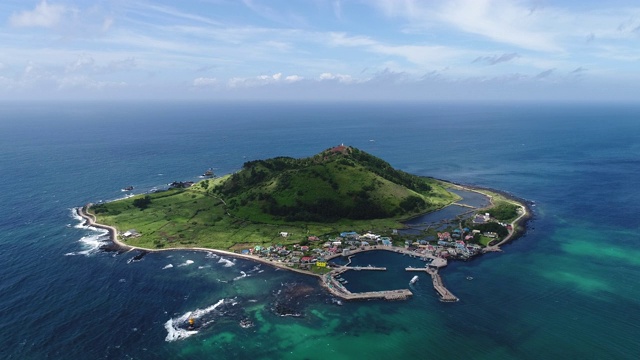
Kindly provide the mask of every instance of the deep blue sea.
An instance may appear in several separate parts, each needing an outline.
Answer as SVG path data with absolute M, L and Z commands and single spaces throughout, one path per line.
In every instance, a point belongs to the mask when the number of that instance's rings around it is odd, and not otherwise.
M 640 152 L 640 105 L 557 104 L 255 103 L 126 103 L 93 102 L 31 103 L 0 103 L 0 359 L 479 359 L 635 359 L 640 353 Z M 82 226 L 71 210 L 86 203 L 119 198 L 123 186 L 133 185 L 138 193 L 178 180 L 195 180 L 210 166 L 220 175 L 238 170 L 245 161 L 280 156 L 305 157 L 342 143 L 360 148 L 407 172 L 503 190 L 533 203 L 534 217 L 525 236 L 504 247 L 504 253 L 491 253 L 468 262 L 454 262 L 441 272 L 446 286 L 461 299 L 458 303 L 441 303 L 426 276 L 413 285 L 414 297 L 402 302 L 371 301 L 335 304 L 313 278 L 246 261 L 190 251 L 152 253 L 135 262 L 133 253 L 118 254 L 97 249 L 105 235 Z M 354 289 L 406 288 L 411 275 L 391 270 L 387 273 L 345 274 Z M 207 323 L 198 333 L 180 338 L 171 324 L 190 314 Z M 393 254 L 371 253 L 357 261 L 399 268 L 412 261 Z M 280 317 L 274 309 L 286 300 L 301 316 Z M 304 297 L 292 300 L 283 295 L 293 287 L 306 289 Z M 246 329 L 238 326 L 241 319 L 250 318 L 256 325 Z

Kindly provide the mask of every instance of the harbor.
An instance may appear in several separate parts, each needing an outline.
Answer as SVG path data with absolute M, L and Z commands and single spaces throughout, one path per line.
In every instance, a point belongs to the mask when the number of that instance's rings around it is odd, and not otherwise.
M 358 271 L 386 271 L 387 267 L 365 266 L 349 266 L 345 265 L 337 267 L 322 277 L 322 284 L 330 293 L 337 297 L 347 300 L 364 300 L 373 299 L 396 300 L 405 300 L 414 294 L 408 289 L 387 290 L 379 291 L 352 292 L 344 286 L 349 282 L 340 276 L 346 272 L 351 270 Z M 431 276 L 434 289 L 439 295 L 442 302 L 456 302 L 460 300 L 448 290 L 444 285 L 437 269 L 428 266 L 423 268 L 406 267 L 404 271 L 411 272 L 425 272 Z M 411 279 L 410 284 L 414 284 L 417 280 L 416 275 Z M 348 264 L 352 263 L 350 255 Z

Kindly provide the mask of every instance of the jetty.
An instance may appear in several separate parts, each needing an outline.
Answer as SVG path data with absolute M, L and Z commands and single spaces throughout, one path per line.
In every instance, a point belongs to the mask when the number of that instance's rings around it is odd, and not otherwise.
M 406 289 L 364 292 L 354 293 L 345 288 L 343 284 L 336 280 L 334 276 L 341 273 L 327 274 L 323 277 L 322 284 L 335 296 L 347 300 L 366 300 L 373 299 L 396 300 L 404 300 L 413 295 L 411 291 Z M 349 269 L 339 269 L 343 272 Z
M 354 293 L 350 291 L 339 281 L 335 278 L 343 273 L 350 270 L 361 271 L 386 271 L 387 267 L 377 267 L 369 265 L 370 266 L 341 266 L 324 275 L 322 283 L 334 296 L 339 297 L 345 300 L 364 300 L 373 299 L 396 300 L 404 300 L 413 295 L 413 294 L 409 289 L 405 289 L 378 291 L 362 292 Z
M 454 295 L 445 287 L 439 274 L 437 269 L 427 267 L 423 268 L 417 268 L 409 267 L 404 270 L 411 272 L 419 271 L 428 273 L 432 278 L 433 286 L 440 296 L 442 302 L 456 302 L 460 300 Z

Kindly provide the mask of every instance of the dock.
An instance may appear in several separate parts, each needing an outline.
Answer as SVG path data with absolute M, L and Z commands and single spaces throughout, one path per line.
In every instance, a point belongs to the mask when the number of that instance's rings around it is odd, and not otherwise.
M 417 268 L 409 267 L 404 270 L 411 272 L 419 271 L 428 273 L 432 278 L 433 286 L 440 296 L 442 302 L 456 302 L 460 300 L 454 295 L 444 286 L 441 278 L 436 269 L 426 267 L 424 268 Z
M 406 289 L 379 291 L 353 293 L 344 287 L 344 285 L 337 281 L 334 276 L 337 274 L 328 274 L 323 277 L 323 285 L 335 296 L 347 300 L 364 300 L 373 299 L 396 300 L 404 300 L 413 295 L 413 294 L 410 290 Z
M 347 300 L 364 300 L 373 299 L 396 300 L 404 300 L 413 295 L 413 294 L 409 289 L 405 289 L 378 291 L 353 293 L 346 288 L 343 284 L 336 280 L 336 277 L 345 272 L 350 270 L 363 271 L 386 271 L 387 267 L 363 266 L 342 266 L 325 275 L 322 282 L 325 287 L 335 296 Z

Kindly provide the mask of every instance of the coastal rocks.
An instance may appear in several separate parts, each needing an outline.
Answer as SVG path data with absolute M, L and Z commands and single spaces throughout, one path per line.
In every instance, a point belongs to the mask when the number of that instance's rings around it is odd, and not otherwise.
M 310 285 L 297 283 L 283 283 L 281 289 L 274 293 L 275 299 L 272 305 L 271 309 L 277 316 L 287 316 L 300 317 L 304 316 L 305 300 L 315 294 L 317 290 Z
M 118 254 L 119 255 L 126 252 L 128 250 L 119 245 L 114 243 L 111 241 L 107 241 L 99 247 L 100 250 L 106 252 L 114 252 Z
M 145 256 L 150 252 L 148 251 L 141 250 L 132 258 L 128 260 L 128 263 L 140 261 L 142 260 L 144 256 Z

